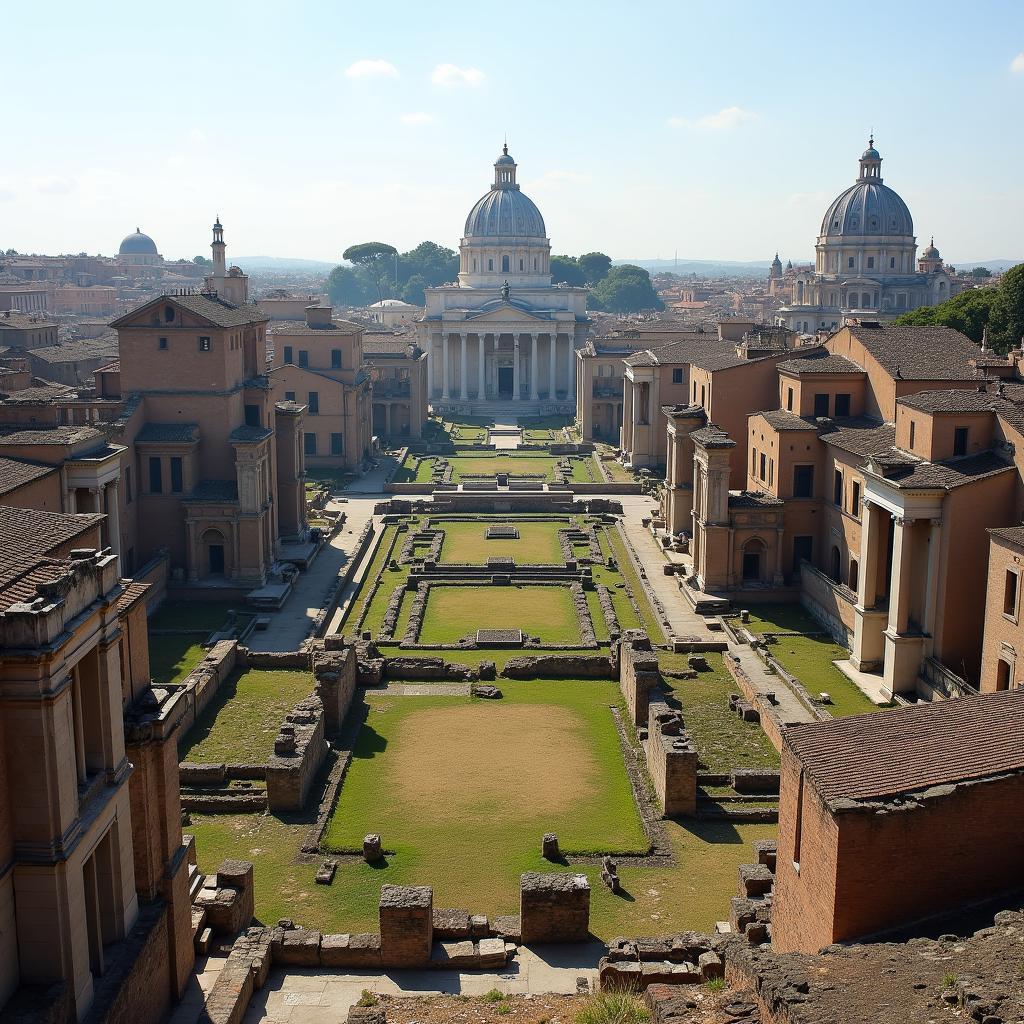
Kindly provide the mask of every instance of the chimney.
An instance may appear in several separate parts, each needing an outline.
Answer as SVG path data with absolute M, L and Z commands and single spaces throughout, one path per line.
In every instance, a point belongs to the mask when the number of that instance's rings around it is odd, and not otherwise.
M 306 315 L 306 322 L 308 326 L 330 326 L 332 322 L 332 318 L 333 306 L 328 306 L 311 305 L 306 307 L 305 311 Z

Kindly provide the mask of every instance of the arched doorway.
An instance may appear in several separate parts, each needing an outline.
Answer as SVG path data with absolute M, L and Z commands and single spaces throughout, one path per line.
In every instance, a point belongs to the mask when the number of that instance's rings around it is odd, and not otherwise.
M 227 549 L 223 535 L 218 529 L 209 529 L 202 535 L 202 546 L 204 557 L 205 576 L 221 577 L 226 576 L 228 571 L 228 562 Z
M 859 583 L 859 567 L 857 559 L 851 559 L 849 564 L 848 585 L 850 590 L 857 592 Z
M 754 538 L 745 543 L 742 550 L 742 578 L 745 583 L 752 582 L 761 582 L 766 550 L 764 543 L 760 539 Z
M 830 577 L 835 583 L 842 583 L 842 575 L 841 571 L 842 559 L 841 553 L 839 547 L 834 545 L 831 550 L 830 561 L 830 569 L 829 573 Z

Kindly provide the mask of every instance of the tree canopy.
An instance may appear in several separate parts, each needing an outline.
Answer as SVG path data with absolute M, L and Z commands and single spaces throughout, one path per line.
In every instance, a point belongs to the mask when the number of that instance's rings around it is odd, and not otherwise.
M 577 287 L 586 286 L 585 274 L 575 257 L 561 255 L 553 255 L 550 259 L 549 264 L 553 283 L 557 284 L 562 283 Z
M 378 300 L 384 298 L 384 284 L 395 269 L 395 263 L 398 253 L 394 246 L 380 242 L 365 242 L 349 246 L 342 254 L 343 258 L 366 271 L 375 285 Z
M 612 264 L 611 258 L 602 252 L 590 252 L 580 256 L 577 261 L 583 272 L 587 285 L 594 286 L 607 276 Z
M 988 327 L 988 339 L 992 348 L 1003 353 L 1019 344 L 1024 336 L 1024 264 L 1020 264 L 1005 272 L 998 286 L 974 289 L 959 294 L 934 307 L 922 307 L 902 315 L 893 322 L 899 325 L 933 325 L 954 327 L 976 342 L 981 342 L 984 329 Z
M 349 266 L 339 265 L 333 269 L 327 280 L 327 291 L 332 304 L 343 306 L 360 306 L 368 304 L 372 299 L 373 282 L 369 280 L 363 268 L 354 268 Z
M 973 268 L 970 272 L 971 276 L 977 279 L 987 279 L 992 277 L 992 272 L 987 267 L 981 266 Z
M 628 264 L 612 267 L 602 281 L 595 286 L 591 293 L 594 307 L 608 312 L 625 313 L 664 309 L 663 304 L 654 289 L 647 271 L 637 266 Z

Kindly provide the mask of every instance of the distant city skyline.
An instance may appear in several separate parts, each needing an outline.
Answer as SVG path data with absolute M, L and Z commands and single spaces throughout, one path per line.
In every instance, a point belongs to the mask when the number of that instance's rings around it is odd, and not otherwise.
M 0 180 L 0 247 L 22 251 L 115 253 L 121 238 L 139 226 L 169 259 L 209 254 L 210 224 L 220 215 L 231 255 L 257 254 L 338 262 L 346 245 L 375 238 L 406 250 L 426 238 L 456 248 L 467 211 L 492 180 L 491 165 L 506 135 L 525 190 L 541 209 L 556 253 L 601 250 L 621 258 L 739 261 L 811 258 L 822 214 L 832 198 L 853 181 L 870 130 L 883 157 L 882 176 L 909 204 L 920 246 L 932 238 L 951 263 L 1022 257 L 1024 194 L 1018 185 L 1024 147 L 1012 113 L 1024 107 L 1024 6 L 1009 0 L 982 0 L 969 11 L 947 1 L 890 5 L 874 27 L 852 22 L 846 8 L 823 4 L 809 24 L 757 3 L 651 3 L 634 12 L 610 3 L 543 5 L 526 0 L 515 7 L 518 32 L 499 31 L 496 21 L 399 1 L 382 12 L 368 5 L 308 3 L 283 16 L 280 7 L 256 0 L 244 11 L 185 2 L 175 18 L 117 0 L 98 18 L 63 0 L 41 12 L 24 5 L 8 13 L 8 73 L 20 116 L 8 122 Z

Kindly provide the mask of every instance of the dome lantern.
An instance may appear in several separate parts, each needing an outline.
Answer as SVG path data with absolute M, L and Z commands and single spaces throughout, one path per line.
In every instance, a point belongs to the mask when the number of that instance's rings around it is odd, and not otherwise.
M 502 154 L 496 160 L 494 165 L 495 175 L 493 188 L 508 189 L 518 189 L 519 187 L 516 183 L 516 173 L 517 165 L 513 157 L 509 155 L 507 141 L 503 146 Z
M 880 184 L 882 180 L 880 173 L 882 158 L 874 146 L 873 135 L 868 142 L 868 148 L 862 153 L 859 163 L 860 172 L 859 176 L 860 180 L 869 180 Z

